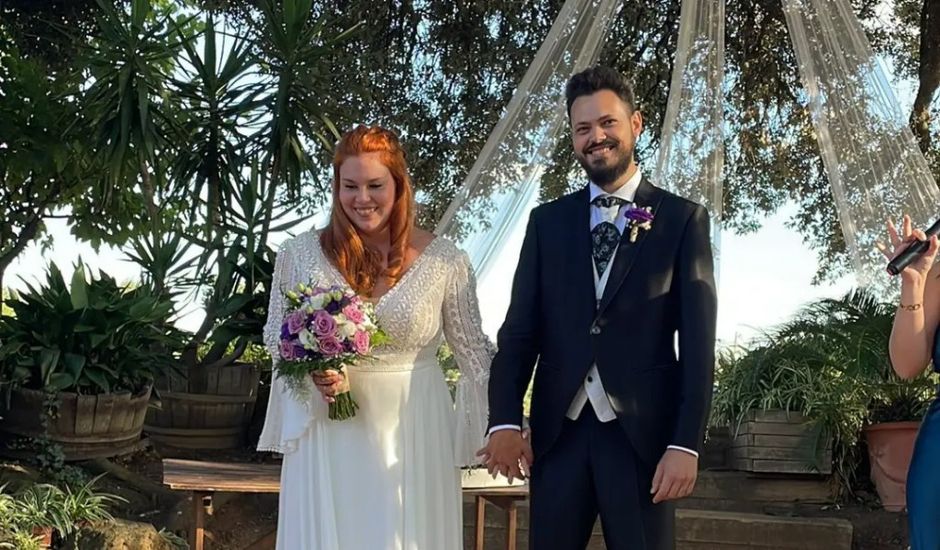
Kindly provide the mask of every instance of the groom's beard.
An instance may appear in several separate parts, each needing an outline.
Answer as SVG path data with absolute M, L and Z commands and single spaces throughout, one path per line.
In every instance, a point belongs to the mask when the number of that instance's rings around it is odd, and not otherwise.
M 580 152 L 576 153 L 576 157 L 591 181 L 600 186 L 604 186 L 614 182 L 626 173 L 631 163 L 634 151 L 633 147 L 623 147 L 619 140 L 608 139 L 599 144 L 592 144 Z M 600 164 L 593 164 L 588 158 L 589 150 L 599 146 L 612 146 L 611 155 L 611 161 Z

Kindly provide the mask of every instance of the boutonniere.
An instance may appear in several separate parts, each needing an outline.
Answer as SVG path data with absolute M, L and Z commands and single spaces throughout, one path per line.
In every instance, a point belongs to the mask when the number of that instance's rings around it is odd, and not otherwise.
M 641 229 L 645 231 L 651 229 L 654 218 L 650 207 L 630 206 L 625 213 L 630 232 L 629 239 L 631 243 L 635 242 Z

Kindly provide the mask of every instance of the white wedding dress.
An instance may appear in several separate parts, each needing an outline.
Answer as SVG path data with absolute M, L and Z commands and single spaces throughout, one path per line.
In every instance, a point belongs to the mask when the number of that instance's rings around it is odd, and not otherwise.
M 360 407 L 355 418 L 336 422 L 327 418 L 327 405 L 310 382 L 310 398 L 300 402 L 275 376 L 258 449 L 283 453 L 278 520 L 277 550 L 459 550 L 462 546 L 462 505 L 459 466 L 474 464 L 474 452 L 482 446 L 487 418 L 486 387 L 493 347 L 481 329 L 474 279 L 468 257 L 447 239 L 435 237 L 397 284 L 375 304 L 379 325 L 392 337 L 392 344 L 376 351 L 377 361 L 347 368 L 352 394 Z M 284 244 L 277 258 L 264 343 L 275 358 L 281 320 L 285 305 L 282 292 L 300 282 L 347 285 L 339 272 L 324 256 L 317 232 L 306 232 Z M 443 336 L 452 348 L 460 371 L 455 408 L 436 357 Z

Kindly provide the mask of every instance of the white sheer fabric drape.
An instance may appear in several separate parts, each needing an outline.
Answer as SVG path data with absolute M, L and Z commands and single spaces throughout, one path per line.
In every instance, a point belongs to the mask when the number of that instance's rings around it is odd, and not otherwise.
M 940 204 L 940 192 L 923 156 L 917 147 L 896 98 L 848 0 L 783 0 L 787 23 L 798 61 L 800 73 L 828 179 L 831 185 L 845 240 L 861 285 L 882 289 L 889 283 L 885 273 L 885 260 L 874 244 L 885 239 L 885 220 L 890 217 L 896 219 L 903 213 L 909 213 L 917 226 L 926 227 L 933 222 Z
M 492 272 L 496 258 L 512 258 L 519 249 L 527 212 L 535 205 L 540 177 L 548 165 L 556 140 L 564 136 L 565 116 L 563 97 L 564 84 L 572 74 L 595 63 L 612 19 L 620 2 L 607 0 L 567 0 L 502 116 L 435 232 L 452 237 L 469 254 L 480 279 L 480 292 L 489 302 L 483 313 L 486 332 L 494 334 L 509 298 L 506 278 L 511 276 L 511 265 Z M 712 215 L 713 241 L 717 258 L 721 218 L 723 149 L 722 116 L 724 45 L 724 0 L 682 0 L 679 45 L 657 163 L 651 175 L 658 184 L 706 205 Z
M 706 206 L 711 217 L 712 243 L 716 267 L 719 266 L 723 184 L 724 140 L 723 131 L 725 0 L 684 0 L 681 6 L 678 45 L 655 170 L 651 178 L 658 185 Z
M 480 294 L 488 303 L 484 309 L 484 326 L 493 335 L 508 305 L 508 289 L 504 279 L 513 272 L 490 273 L 496 257 L 513 257 L 521 246 L 521 233 L 529 211 L 535 204 L 541 175 L 551 160 L 551 153 L 566 121 L 563 97 L 565 83 L 571 75 L 595 63 L 620 0 L 566 0 L 547 36 L 519 84 L 499 122 L 488 138 L 480 154 L 435 230 L 435 234 L 448 236 L 467 252 L 480 281 Z

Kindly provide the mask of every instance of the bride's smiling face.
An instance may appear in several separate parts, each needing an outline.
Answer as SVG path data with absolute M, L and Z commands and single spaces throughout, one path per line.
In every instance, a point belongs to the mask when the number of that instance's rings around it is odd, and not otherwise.
M 341 207 L 348 218 L 359 231 L 368 235 L 373 235 L 382 231 L 388 224 L 395 199 L 395 181 L 390 171 L 382 161 L 382 154 L 378 152 L 369 152 L 350 157 L 343 162 L 339 170 L 340 177 L 338 195 Z

